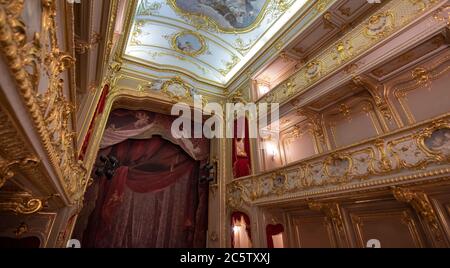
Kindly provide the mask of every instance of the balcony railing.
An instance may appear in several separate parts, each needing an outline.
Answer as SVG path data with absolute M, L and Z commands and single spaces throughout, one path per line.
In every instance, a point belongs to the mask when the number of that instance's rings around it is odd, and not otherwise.
M 231 207 L 237 208 L 247 205 L 258 204 L 295 199 L 299 199 L 354 190 L 359 190 L 421 180 L 432 179 L 438 176 L 442 177 L 450 173 L 450 113 L 439 117 L 386 134 L 373 139 L 366 140 L 350 146 L 303 160 L 269 172 L 247 177 L 230 182 L 227 186 L 227 204 Z

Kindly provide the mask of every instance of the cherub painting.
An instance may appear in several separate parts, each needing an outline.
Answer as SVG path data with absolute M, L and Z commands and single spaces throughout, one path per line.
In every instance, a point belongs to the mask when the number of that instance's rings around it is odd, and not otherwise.
M 221 28 L 230 30 L 243 29 L 249 27 L 255 23 L 258 17 L 264 10 L 265 5 L 269 1 L 259 0 L 175 0 L 177 7 L 187 13 L 205 16 L 212 20 Z
M 328 167 L 329 172 L 331 176 L 343 176 L 347 171 L 348 173 L 349 165 L 350 164 L 348 159 L 344 159 L 336 158 L 338 159 L 333 159 Z
M 204 51 L 205 47 L 204 42 L 201 37 L 196 34 L 188 32 L 183 32 L 176 35 L 174 42 L 175 49 L 181 53 L 193 56 L 200 54 Z
M 450 155 L 450 128 L 442 128 L 444 129 L 439 129 L 434 131 L 430 137 L 425 139 L 425 145 L 431 150 L 436 152 L 440 152 L 446 155 Z

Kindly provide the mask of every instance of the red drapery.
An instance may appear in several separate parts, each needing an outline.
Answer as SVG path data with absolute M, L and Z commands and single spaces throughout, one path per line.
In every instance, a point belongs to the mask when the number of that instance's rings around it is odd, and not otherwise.
M 233 226 L 235 221 L 239 221 L 242 217 L 245 221 L 247 234 L 248 234 L 249 239 L 251 239 L 251 232 L 250 223 L 250 219 L 248 215 L 244 213 L 239 211 L 236 211 L 231 214 L 231 247 L 234 248 L 234 241 Z
M 87 150 L 90 140 L 94 126 L 95 121 L 97 117 L 103 113 L 105 107 L 106 101 L 107 96 L 109 92 L 109 85 L 105 85 L 104 87 L 97 106 L 95 111 L 87 133 L 84 140 L 79 157 L 79 159 L 83 160 Z
M 234 121 L 234 134 L 232 150 L 233 172 L 234 178 L 238 178 L 250 175 L 251 174 L 250 155 L 250 150 L 248 122 L 247 118 L 240 118 Z M 241 139 L 238 134 L 238 120 L 244 120 L 245 128 L 244 126 L 245 132 L 245 137 Z
M 124 109 L 118 109 L 111 112 L 100 144 L 100 148 L 103 149 L 115 145 L 128 139 L 146 139 L 151 138 L 152 135 L 157 135 L 161 136 L 175 144 L 180 146 L 182 149 L 196 160 L 206 160 L 209 155 L 209 141 L 205 138 L 176 138 L 172 136 L 171 130 L 172 122 L 178 118 L 174 116 L 162 114 L 141 110 L 137 111 L 132 111 Z
M 273 238 L 272 237 L 281 233 L 284 232 L 284 228 L 282 224 L 278 224 L 274 225 L 272 224 L 270 224 L 266 226 L 266 235 L 268 248 L 274 248 Z
M 103 179 L 99 181 L 99 193 L 96 205 L 83 236 L 83 247 L 203 247 L 206 241 L 207 215 L 207 184 L 203 185 L 198 183 L 199 171 L 199 162 L 194 160 L 179 147 L 160 137 L 156 136 L 150 139 L 142 140 L 127 140 L 112 147 L 108 151 L 119 160 L 120 165 L 111 181 Z

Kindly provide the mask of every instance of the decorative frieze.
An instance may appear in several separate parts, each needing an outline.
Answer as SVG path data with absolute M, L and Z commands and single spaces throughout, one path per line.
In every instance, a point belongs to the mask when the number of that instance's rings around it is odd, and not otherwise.
M 392 183 L 401 180 L 408 180 L 449 173 L 450 155 L 450 115 L 447 114 L 436 120 L 401 130 L 339 150 L 316 156 L 287 166 L 275 171 L 233 181 L 227 185 L 228 204 L 234 207 L 238 207 L 244 204 L 249 205 L 256 202 L 276 201 L 297 196 L 302 197 L 308 197 L 320 192 L 337 192 L 344 189 L 355 189 L 367 187 L 373 185 L 380 185 Z M 400 175 L 405 172 L 415 173 L 411 175 Z M 279 180 L 281 174 L 282 181 Z
M 273 102 L 284 103 L 296 95 L 300 94 L 325 77 L 365 53 L 371 48 L 382 41 L 392 36 L 399 30 L 426 12 L 439 5 L 442 5 L 442 1 L 409 1 L 393 0 L 385 5 L 378 11 L 370 17 L 325 49 L 315 57 L 309 60 L 306 64 L 290 77 L 286 83 L 282 83 L 278 86 L 271 90 L 271 92 L 259 100 L 261 102 Z M 440 12 L 435 15 L 436 19 L 445 20 Z M 285 85 L 287 82 L 294 86 L 287 90 Z M 383 111 L 387 111 L 382 105 L 384 103 L 379 103 Z M 389 113 L 383 112 L 387 117 Z

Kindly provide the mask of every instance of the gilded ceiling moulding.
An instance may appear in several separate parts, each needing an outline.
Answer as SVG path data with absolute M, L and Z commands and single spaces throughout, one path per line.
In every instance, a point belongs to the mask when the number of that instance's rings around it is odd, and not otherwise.
M 210 8 L 219 9 L 224 9 L 228 10 L 228 18 L 226 15 L 222 18 L 215 18 L 206 13 L 204 10 L 200 10 L 196 8 L 197 5 L 191 1 L 179 0 L 168 0 L 168 2 L 175 11 L 182 16 L 198 29 L 204 29 L 227 33 L 242 33 L 249 32 L 259 27 L 259 26 L 268 13 L 283 13 L 292 5 L 293 1 L 279 0 L 266 0 L 254 1 L 256 5 L 256 15 L 254 11 L 249 19 L 249 15 L 243 16 L 238 7 L 230 6 L 211 6 L 215 3 L 212 0 Z M 193 1 L 197 3 L 201 1 Z
M 443 1 L 425 0 L 421 1 L 420 6 L 417 1 L 409 1 L 393 0 L 385 5 L 378 11 L 355 28 L 346 34 L 339 40 L 325 49 L 316 57 L 310 60 L 305 66 L 301 68 L 286 81 L 275 88 L 259 101 L 262 102 L 275 102 L 284 103 L 296 95 L 303 92 L 327 76 L 346 64 L 355 59 L 380 42 L 391 36 L 398 30 L 405 26 L 415 19 L 429 10 L 443 4 Z M 291 83 L 295 82 L 296 86 L 292 91 L 288 92 L 284 89 L 287 83 Z
M 206 43 L 203 37 L 199 34 L 195 32 L 191 31 L 183 31 L 174 35 L 171 39 L 171 45 L 174 50 L 182 54 L 189 55 L 187 56 L 195 57 L 204 53 L 207 48 Z M 189 39 L 194 39 L 195 41 L 193 42 Z M 198 44 L 197 48 L 194 44 Z
M 288 10 L 301 7 L 293 0 L 229 1 L 224 6 L 218 1 L 209 1 L 191 0 L 187 1 L 175 0 L 170 0 L 163 2 L 152 0 L 135 0 L 126 5 L 128 10 L 125 27 L 130 38 L 121 38 L 120 50 L 123 58 L 135 62 L 137 58 L 141 64 L 160 69 L 170 69 L 185 74 L 206 84 L 226 88 L 240 75 L 229 76 L 230 72 L 234 73 L 234 67 L 244 60 L 246 53 L 250 51 L 257 42 L 261 40 L 264 34 L 269 32 L 266 26 L 272 27 Z M 141 21 L 156 23 L 174 28 L 179 28 L 178 32 L 191 30 L 195 32 L 208 31 L 202 36 L 211 50 L 221 47 L 226 50 L 228 55 L 215 60 L 203 59 L 212 53 L 207 50 L 205 54 L 201 48 L 185 46 L 181 47 L 173 39 L 168 42 L 172 44 L 167 47 L 159 43 L 151 48 L 149 43 L 143 41 L 140 37 L 144 35 Z M 192 60 L 188 61 L 176 56 L 177 54 L 192 56 L 203 66 L 193 65 Z M 152 55 L 147 53 L 136 45 L 141 45 L 152 51 Z M 280 28 L 280 33 L 288 30 L 288 24 Z M 182 62 L 177 65 L 170 62 L 184 60 L 186 64 Z M 306 6 L 310 7 L 313 5 L 308 2 Z M 296 17 L 296 24 L 301 21 Z M 210 34 L 220 39 L 211 38 Z M 168 53 L 167 49 L 176 53 Z M 186 65 L 183 69 L 178 66 Z M 226 53 L 219 53 L 216 55 L 223 55 Z

